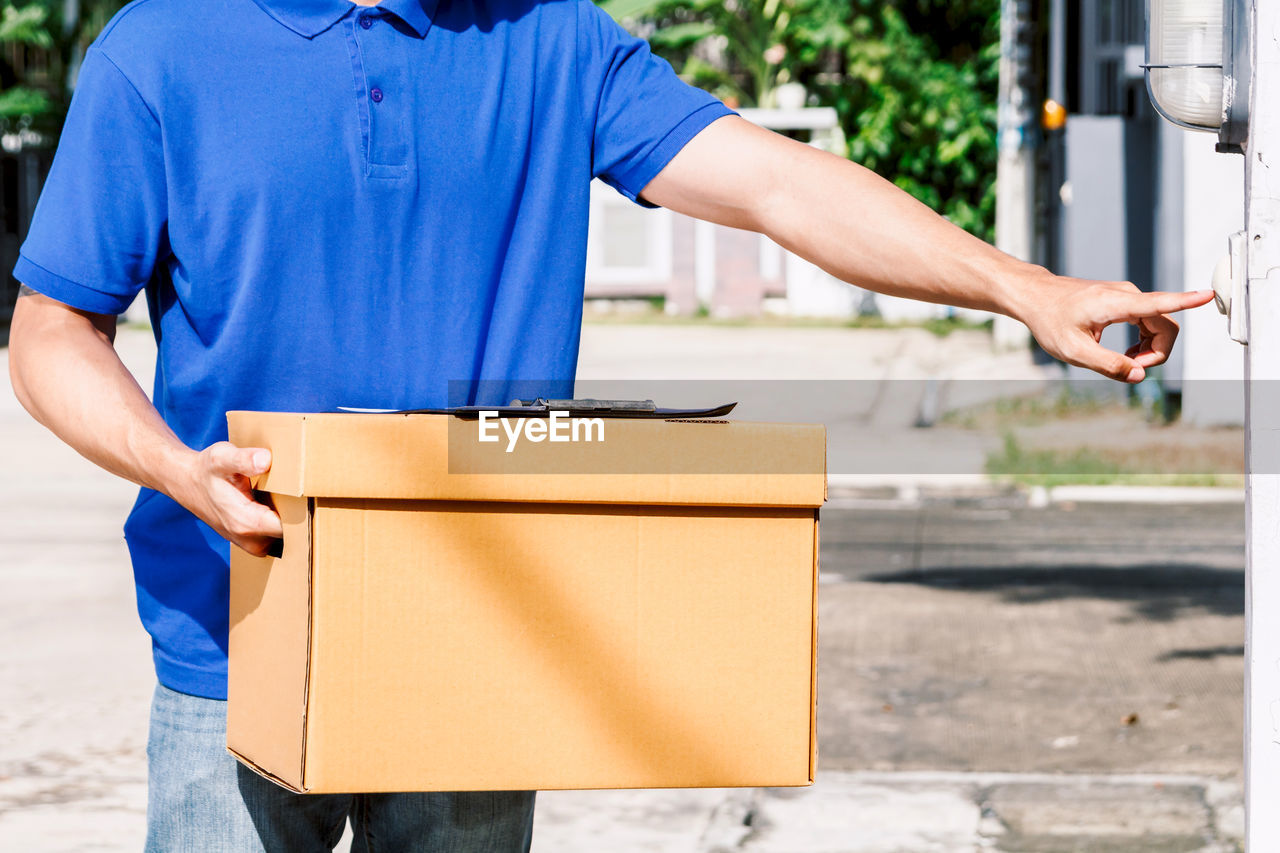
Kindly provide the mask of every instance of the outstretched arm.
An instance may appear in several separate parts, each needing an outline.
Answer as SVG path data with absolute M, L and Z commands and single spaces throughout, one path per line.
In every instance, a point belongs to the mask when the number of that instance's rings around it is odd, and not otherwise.
M 1062 277 L 1007 255 L 946 221 L 903 191 L 864 167 L 729 116 L 714 122 L 692 139 L 641 193 L 645 200 L 697 218 L 766 234 L 782 246 L 845 281 L 886 294 L 1006 314 L 1025 323 L 1045 350 L 1060 359 L 1123 381 L 1140 382 L 1148 368 L 1166 361 L 1179 327 L 1168 315 L 1212 300 L 1212 292 L 1142 293 L 1131 283 L 1091 281 Z M 1140 330 L 1140 343 L 1122 355 L 1098 344 L 1103 328 L 1116 322 L 1133 322 Z

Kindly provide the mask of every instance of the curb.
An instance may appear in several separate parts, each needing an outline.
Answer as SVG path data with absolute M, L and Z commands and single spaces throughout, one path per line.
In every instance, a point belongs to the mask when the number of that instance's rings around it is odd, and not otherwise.
M 1061 503 L 1190 505 L 1244 503 L 1245 489 L 1226 487 L 1106 485 L 1027 486 L 993 479 L 981 474 L 931 475 L 861 475 L 833 474 L 828 476 L 829 508 L 844 508 L 916 505 L 926 500 L 940 501 L 1014 499 L 1033 508 L 1044 508 Z
M 1032 506 L 1066 502 L 1083 503 L 1202 504 L 1243 503 L 1245 499 L 1244 488 L 1173 486 L 1169 487 L 1116 485 L 1112 486 L 1064 486 L 1050 488 L 1032 487 L 1028 497 Z M 1038 504 L 1037 499 L 1042 499 L 1044 503 Z

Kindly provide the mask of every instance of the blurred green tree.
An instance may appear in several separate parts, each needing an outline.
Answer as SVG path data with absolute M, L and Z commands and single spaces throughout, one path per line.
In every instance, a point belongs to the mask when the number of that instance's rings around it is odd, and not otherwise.
M 958 225 L 990 241 L 994 235 L 997 71 L 999 55 L 999 0 L 597 0 L 613 16 L 650 41 L 656 53 L 669 59 L 686 80 L 740 106 L 772 106 L 780 84 L 802 83 L 811 103 L 833 106 L 839 114 L 850 158 L 875 170 Z
M 52 109 L 52 103 L 46 91 L 18 81 L 19 77 L 10 61 L 11 52 L 14 47 L 27 46 L 42 50 L 49 50 L 53 44 L 53 37 L 46 27 L 48 12 L 46 7 L 35 5 L 20 8 L 5 4 L 0 10 L 0 43 L 6 50 L 0 69 L 0 116 L 6 123 L 26 117 L 28 121 L 44 116 Z
M 6 131 L 31 128 L 56 137 L 70 99 L 72 84 L 84 51 L 111 18 L 124 4 L 124 0 L 35 0 L 21 5 L 6 2 L 0 5 L 0 122 Z

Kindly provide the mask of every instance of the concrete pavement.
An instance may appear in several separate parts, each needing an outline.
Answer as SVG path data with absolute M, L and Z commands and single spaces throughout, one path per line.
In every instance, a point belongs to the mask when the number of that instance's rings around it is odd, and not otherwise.
M 1018 497 L 934 502 L 917 496 L 879 509 L 858 500 L 824 511 L 821 611 L 820 768 L 816 786 L 791 790 L 548 792 L 540 796 L 535 851 L 766 851 L 772 853 L 860 853 L 864 851 L 1221 851 L 1238 849 L 1242 815 L 1238 778 L 1242 551 L 1231 521 L 1239 507 L 1169 507 L 1148 512 L 1028 507 Z M 146 637 L 138 626 L 121 528 L 134 489 L 89 465 L 30 421 L 5 387 L 0 394 L 0 554 L 0 835 L 6 848 L 39 851 L 138 850 L 144 828 L 146 711 L 152 682 Z M 788 379 L 818 363 L 871 366 L 881 372 L 976 363 L 985 371 L 1030 369 L 1016 357 L 990 356 L 979 339 L 951 338 L 945 354 L 928 349 L 933 336 L 904 341 L 861 330 L 587 326 L 584 335 L 583 375 L 598 378 L 733 373 Z M 145 333 L 125 329 L 118 345 L 148 386 L 151 346 Z
M 731 853 L 952 853 L 986 851 L 1129 853 L 1136 851 L 1223 853 L 1238 850 L 1244 812 L 1234 785 L 1200 777 L 1148 775 L 1081 775 L 901 772 L 826 772 L 810 789 L 578 792 L 540 793 L 534 850 L 561 853 Z

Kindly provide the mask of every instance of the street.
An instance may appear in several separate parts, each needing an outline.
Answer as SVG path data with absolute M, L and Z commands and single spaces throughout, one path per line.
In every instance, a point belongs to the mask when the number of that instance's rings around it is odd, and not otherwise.
M 812 788 L 791 790 L 551 792 L 540 795 L 535 852 L 707 851 L 842 853 L 949 851 L 1226 851 L 1239 850 L 1244 556 L 1242 504 L 1057 503 L 1034 509 L 1022 492 L 978 497 L 874 498 L 835 489 L 822 515 L 818 781 Z M 22 413 L 6 387 L 0 395 L 0 434 L 6 470 L 0 481 L 0 691 L 0 834 L 8 848 L 37 851 L 137 851 L 144 831 L 146 714 L 152 682 L 147 639 L 138 624 L 121 526 L 135 490 L 79 458 Z M 138 375 L 149 373 L 145 335 L 127 329 L 120 344 Z
M 824 509 L 819 631 L 822 638 L 820 722 L 823 764 L 833 769 L 1065 772 L 1169 772 L 1223 775 L 1239 771 L 1242 706 L 1243 514 L 1241 504 L 1158 507 L 1098 504 L 1032 509 L 1008 501 L 929 505 L 899 509 Z

